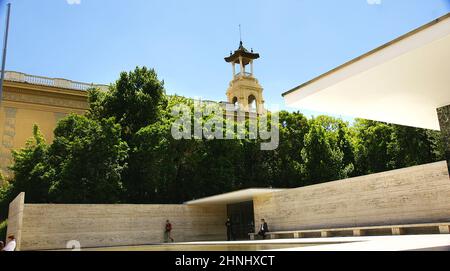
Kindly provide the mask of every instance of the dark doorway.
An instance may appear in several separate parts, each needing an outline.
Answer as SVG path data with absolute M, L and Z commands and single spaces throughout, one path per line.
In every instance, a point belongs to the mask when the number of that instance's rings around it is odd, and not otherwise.
M 227 205 L 227 214 L 231 221 L 232 225 L 233 239 L 236 240 L 249 240 L 249 233 L 254 232 L 254 217 L 253 200 L 248 202 L 244 202 L 235 204 L 231 204 Z

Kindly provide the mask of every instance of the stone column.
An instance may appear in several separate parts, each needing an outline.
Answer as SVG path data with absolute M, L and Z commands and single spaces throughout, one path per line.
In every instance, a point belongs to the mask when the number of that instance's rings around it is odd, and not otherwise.
M 450 105 L 448 105 L 437 109 L 441 132 L 443 137 L 445 152 L 445 154 L 449 171 L 450 173 Z
M 243 77 L 245 73 L 245 68 L 243 64 L 243 60 L 241 56 L 239 57 L 240 67 L 240 73 L 241 77 Z

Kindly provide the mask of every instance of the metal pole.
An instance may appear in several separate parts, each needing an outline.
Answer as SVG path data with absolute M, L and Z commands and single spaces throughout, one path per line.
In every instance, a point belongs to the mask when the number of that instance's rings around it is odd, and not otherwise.
M 3 54 L 1 71 L 0 88 L 0 103 L 1 103 L 3 96 L 3 85 L 5 73 L 6 59 L 7 49 L 8 37 L 9 27 L 10 15 L 11 7 L 11 3 L 8 3 L 7 6 L 6 28 L 4 39 Z

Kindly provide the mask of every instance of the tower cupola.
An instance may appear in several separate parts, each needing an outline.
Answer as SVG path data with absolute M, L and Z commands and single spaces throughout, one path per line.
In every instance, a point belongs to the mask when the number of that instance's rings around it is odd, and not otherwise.
M 253 61 L 260 58 L 259 53 L 254 53 L 253 49 L 249 51 L 244 46 L 241 40 L 238 49 L 230 53 L 230 56 L 226 57 L 225 61 L 232 64 L 232 74 L 233 76 L 227 91 L 228 102 L 234 104 L 236 109 L 239 109 L 247 112 L 251 112 L 261 114 L 264 112 L 264 102 L 262 93 L 263 89 L 254 75 L 254 68 Z M 246 69 L 250 65 L 250 70 Z M 240 69 L 237 71 L 236 66 Z

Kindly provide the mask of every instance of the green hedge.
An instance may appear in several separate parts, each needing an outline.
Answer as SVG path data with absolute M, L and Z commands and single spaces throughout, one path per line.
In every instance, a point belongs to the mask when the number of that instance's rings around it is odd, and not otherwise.
M 5 241 L 6 240 L 7 228 L 7 220 L 6 220 L 0 223 L 0 239 L 1 241 Z

